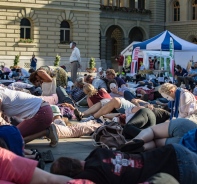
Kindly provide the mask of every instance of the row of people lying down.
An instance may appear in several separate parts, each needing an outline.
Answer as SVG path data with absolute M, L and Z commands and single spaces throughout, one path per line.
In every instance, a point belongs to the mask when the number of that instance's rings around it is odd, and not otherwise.
M 30 184 L 34 183 L 38 184 L 45 183 L 70 183 L 77 184 L 81 183 L 112 184 L 121 184 L 153 183 L 151 177 L 161 172 L 171 175 L 170 180 L 168 175 L 163 175 L 168 178 L 164 180 L 161 178 L 156 182 L 171 183 L 178 183 L 183 184 L 187 183 L 191 184 L 196 182 L 197 176 L 197 157 L 196 153 L 190 151 L 190 150 L 179 144 L 170 144 L 171 140 L 167 142 L 165 146 L 140 153 L 132 153 L 136 152 L 136 148 L 145 148 L 147 143 L 145 140 L 149 138 L 150 142 L 154 138 L 153 134 L 162 133 L 161 129 L 152 128 L 152 132 L 144 130 L 140 134 L 138 137 L 127 143 L 128 147 L 122 147 L 125 149 L 131 148 L 128 153 L 126 150 L 122 151 L 114 151 L 106 149 L 98 148 L 92 151 L 84 161 L 73 158 L 66 157 L 62 157 L 56 160 L 52 165 L 50 169 L 51 174 L 36 168 L 37 164 L 37 161 L 26 159 L 20 154 L 23 148 L 22 139 L 20 144 L 14 144 L 19 141 L 11 136 L 7 136 L 7 139 L 0 138 L 0 151 L 1 155 L 0 160 L 0 164 L 1 168 L 0 173 L 0 182 L 13 183 Z M 18 137 L 21 137 L 20 132 L 14 129 L 18 134 Z M 192 124 L 191 120 L 186 120 L 188 124 Z M 182 126 L 178 123 L 174 123 L 178 126 Z M 6 126 L 7 130 L 12 126 Z M 18 157 L 14 154 L 20 155 Z M 174 120 L 178 122 L 178 119 Z M 154 126 L 160 126 L 162 124 Z M 5 149 L 9 149 L 11 152 Z
M 191 94 L 186 91 L 182 89 L 177 89 L 173 85 L 171 86 L 168 84 L 166 84 L 161 87 L 160 92 L 162 92 L 167 95 L 166 98 L 170 100 L 175 100 L 175 112 L 178 107 L 179 117 L 182 117 L 187 118 L 187 117 L 196 119 L 195 118 L 195 101 L 191 101 L 193 96 L 188 96 Z M 29 99 L 30 99 L 37 102 L 38 98 L 30 95 L 25 95 L 26 99 L 22 99 L 24 101 L 20 101 L 23 96 L 24 94 L 20 95 L 21 92 L 14 91 L 10 92 L 9 89 L 6 89 L 2 88 L 1 90 L 2 110 L 3 108 L 5 115 L 7 111 L 8 113 L 8 108 L 12 106 L 12 105 L 16 108 L 14 109 L 19 109 L 15 100 L 17 100 L 21 102 L 23 102 L 19 105 L 24 104 L 25 107 L 29 107 L 30 103 Z M 190 123 L 189 120 L 187 122 L 184 118 L 183 120 L 183 124 L 180 123 L 180 118 L 176 119 L 178 123 L 177 122 L 178 126 L 180 124 L 182 129 L 181 133 L 173 134 L 177 131 L 174 130 L 179 130 L 180 128 L 175 126 L 174 129 L 170 126 L 172 125 L 176 125 L 175 120 L 173 120 L 168 124 L 170 125 L 166 127 L 166 122 L 165 124 L 164 122 L 164 127 L 158 129 L 161 130 L 166 133 L 164 134 L 158 133 L 162 137 L 156 136 L 155 138 L 157 139 L 162 138 L 162 139 L 170 137 L 172 141 L 173 139 L 172 140 L 173 135 L 176 139 L 176 134 L 179 139 L 187 131 L 191 129 L 196 128 L 196 124 L 194 123 Z M 146 142 L 147 144 L 148 145 L 153 144 L 157 146 L 160 146 L 154 143 L 156 142 L 156 143 L 160 141 L 164 143 L 163 145 L 167 143 L 167 141 L 161 140 L 157 140 L 154 142 L 152 142 L 153 136 L 158 134 L 155 132 L 151 135 L 149 132 L 153 133 L 152 130 L 148 129 L 141 132 L 136 139 L 139 140 L 143 140 L 141 141 L 136 142 L 141 144 L 137 144 L 136 145 L 135 141 L 132 141 L 121 147 L 122 151 L 129 149 L 135 145 L 134 149 L 135 148 L 139 148 L 135 146 L 138 145 L 142 146 L 141 150 L 145 150 L 150 148 L 152 147 L 146 148 Z M 183 107 L 185 104 L 185 108 L 187 107 L 189 102 L 193 103 L 190 108 L 190 109 L 185 115 L 184 113 L 186 112 L 181 111 Z M 44 113 L 36 114 L 37 118 L 39 117 L 41 118 L 40 114 L 44 114 L 44 116 L 42 116 L 42 121 L 44 117 L 46 120 L 46 112 L 50 110 L 48 109 L 44 109 L 46 110 L 42 112 Z M 142 136 L 140 138 L 140 134 L 143 135 L 146 130 L 146 135 L 150 136 L 149 139 L 146 139 Z M 123 107 L 121 103 L 118 107 L 118 103 L 113 106 L 119 110 Z M 28 112 L 26 115 L 30 115 L 28 110 L 22 107 L 23 111 L 22 113 L 24 117 L 24 109 Z M 194 156 L 189 152 L 186 150 L 185 152 L 191 156 L 192 157 Z M 125 103 L 123 102 L 123 106 L 130 105 L 130 103 Z M 114 103 L 116 103 L 115 100 L 117 100 L 117 101 L 122 103 L 122 99 L 119 101 L 115 98 Z M 155 127 L 162 126 L 163 124 L 159 124 L 161 125 L 155 125 Z M 185 126 L 191 125 L 188 129 L 185 128 Z M 180 178 L 178 177 L 177 176 L 178 181 L 182 182 Z M 10 102 L 11 101 L 16 103 L 10 104 L 9 105 Z M 180 101 L 178 105 L 176 105 L 177 103 L 176 101 Z M 174 112 L 175 117 L 178 117 L 176 113 L 175 114 Z M 25 121 L 28 123 L 28 117 Z M 5 103 L 7 99 L 9 103 Z M 41 120 L 39 126 L 42 125 Z M 175 97 L 179 96 L 180 97 L 176 99 Z M 194 159 L 194 160 L 191 161 L 195 161 L 195 157 L 191 159 Z M 15 112 L 16 117 L 17 116 L 17 112 Z M 33 128 L 29 123 L 28 126 L 32 127 Z M 12 100 L 8 100 L 8 99 L 12 98 Z M 45 106 L 49 106 L 46 103 Z M 130 106 L 133 108 L 136 106 Z M 44 128 L 45 131 L 48 128 Z M 22 123 L 25 124 L 24 120 Z M 20 125 L 19 127 L 18 125 L 19 129 L 20 131 Z M 53 132 L 53 127 L 51 132 Z M 174 176 L 175 176 L 173 172 L 172 174 Z M 179 90 L 179 94 L 178 95 L 178 90 Z M 186 103 L 184 104 L 184 102 L 188 102 Z M 192 106 L 193 108 L 192 110 L 191 108 Z M 142 145 L 143 142 L 144 145 Z M 190 98 L 185 98 L 188 97 Z M 90 176 L 85 176 L 88 177 Z M 94 180 L 96 179 L 91 179 Z

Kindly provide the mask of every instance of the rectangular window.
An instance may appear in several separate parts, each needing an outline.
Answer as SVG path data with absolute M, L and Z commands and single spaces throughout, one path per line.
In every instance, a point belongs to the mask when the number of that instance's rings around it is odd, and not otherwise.
M 70 41 L 70 31 L 69 30 L 65 30 L 65 41 L 69 43 Z
M 60 43 L 64 41 L 64 30 L 60 30 Z
M 20 38 L 25 38 L 24 35 L 24 28 L 20 28 Z
M 26 28 L 26 39 L 30 39 L 31 37 L 31 29 L 30 28 Z

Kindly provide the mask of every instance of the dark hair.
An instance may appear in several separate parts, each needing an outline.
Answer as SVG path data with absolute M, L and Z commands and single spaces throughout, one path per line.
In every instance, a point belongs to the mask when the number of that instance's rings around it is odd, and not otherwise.
M 35 72 L 35 71 L 32 67 L 31 70 L 30 68 L 28 72 L 31 73 Z
M 65 157 L 61 157 L 59 158 L 51 165 L 50 172 L 54 174 L 62 175 L 70 177 L 73 177 L 77 175 L 81 172 L 83 171 L 83 167 L 80 161 L 76 159 L 72 158 Z
M 87 84 L 88 83 L 90 82 L 90 78 L 94 77 L 91 75 L 87 75 L 86 80 Z
M 178 65 L 175 67 L 179 70 L 182 68 L 180 67 L 182 66 Z
M 32 72 L 29 78 L 29 80 L 32 84 L 36 84 L 35 83 L 37 80 L 36 75 L 37 77 L 37 72 L 33 72 L 33 74 Z

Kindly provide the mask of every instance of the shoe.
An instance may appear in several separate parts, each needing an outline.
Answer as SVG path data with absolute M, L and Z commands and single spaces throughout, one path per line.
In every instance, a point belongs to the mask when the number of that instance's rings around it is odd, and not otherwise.
M 45 163 L 43 159 L 41 157 L 38 161 L 38 163 L 37 167 L 43 170 L 45 169 Z
M 85 122 L 96 119 L 93 117 L 95 116 L 91 116 L 85 119 L 81 120 L 81 122 Z
M 54 158 L 51 150 L 47 150 L 49 151 L 43 152 L 42 151 L 41 156 L 45 163 L 49 163 L 54 161 Z
M 82 113 L 77 109 L 74 109 L 74 113 L 78 121 L 81 121 L 83 117 Z
M 49 138 L 51 140 L 50 145 L 52 147 L 56 147 L 58 143 L 58 139 L 59 141 L 56 128 L 54 124 L 51 124 L 49 128 L 49 135 L 46 137 Z
M 120 146 L 121 153 L 122 152 L 130 152 L 142 147 L 143 147 L 144 143 L 144 141 L 140 139 L 133 139 L 132 141 L 124 144 Z

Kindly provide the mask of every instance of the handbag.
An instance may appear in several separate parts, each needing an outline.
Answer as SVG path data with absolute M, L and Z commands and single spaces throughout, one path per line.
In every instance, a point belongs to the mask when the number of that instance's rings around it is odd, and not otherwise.
M 118 124 L 120 123 L 112 122 L 105 122 L 105 124 L 96 129 L 92 136 L 94 141 L 94 146 L 99 146 L 103 148 L 114 149 L 112 150 L 117 150 L 119 149 L 121 145 L 126 143 L 126 141 L 123 135 L 122 134 L 123 128 Z

